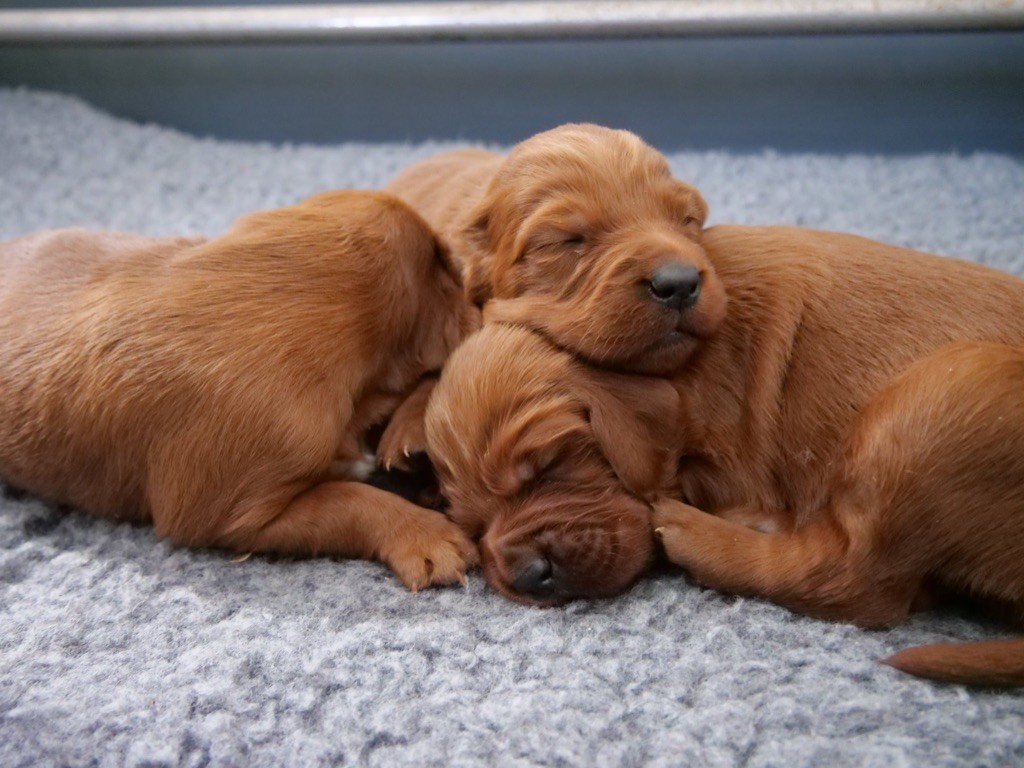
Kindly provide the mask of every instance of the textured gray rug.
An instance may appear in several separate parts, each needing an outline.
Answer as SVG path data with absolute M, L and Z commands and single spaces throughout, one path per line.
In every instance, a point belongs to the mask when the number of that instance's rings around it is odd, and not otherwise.
M 922 616 L 890 632 L 871 632 L 805 619 L 756 601 L 730 599 L 692 587 L 675 575 L 652 576 L 621 599 L 548 610 L 519 607 L 489 593 L 476 575 L 467 587 L 408 594 L 382 566 L 359 562 L 232 562 L 217 553 L 178 550 L 157 541 L 150 530 L 56 512 L 30 499 L 3 501 L 0 513 L 0 765 L 310 765 L 329 762 L 364 765 L 623 765 L 879 766 L 1020 765 L 1024 759 L 1024 696 L 936 685 L 903 677 L 874 660 L 913 642 L 997 636 L 1001 631 L 954 615 Z M 0 237 L 71 224 L 155 233 L 218 232 L 243 211 L 287 203 L 325 187 L 378 187 L 404 164 L 446 145 L 301 147 L 229 144 L 116 121 L 64 96 L 0 90 Z M 704 190 L 715 222 L 790 223 L 850 231 L 939 253 L 969 257 L 1024 274 L 1024 161 L 1007 157 L 935 155 L 893 158 L 683 153 L 672 157 L 675 172 Z

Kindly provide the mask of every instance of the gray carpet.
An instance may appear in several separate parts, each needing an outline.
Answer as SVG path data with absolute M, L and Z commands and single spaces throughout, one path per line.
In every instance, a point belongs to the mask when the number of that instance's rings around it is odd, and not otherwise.
M 650 577 L 621 599 L 546 610 L 518 607 L 489 592 L 476 574 L 466 587 L 409 594 L 381 565 L 359 562 L 232 562 L 217 553 L 178 550 L 156 540 L 150 530 L 54 511 L 30 499 L 3 501 L 0 513 L 0 765 L 311 765 L 327 763 L 391 766 L 636 766 L 640 765 L 877 766 L 1021 765 L 1024 760 L 1024 695 L 969 690 L 906 678 L 874 661 L 901 647 L 925 641 L 993 637 L 1005 631 L 952 614 L 921 616 L 890 632 L 872 632 L 800 618 L 762 602 L 727 598 L 693 587 L 672 573 Z M 0 237 L 71 224 L 155 233 L 218 232 L 243 211 L 287 203 L 326 187 L 378 187 L 403 164 L 448 145 L 302 147 L 230 144 L 115 120 L 63 96 L 0 90 Z M 899 158 L 682 153 L 672 157 L 675 171 L 704 190 L 715 222 L 789 223 L 850 231 L 935 252 L 965 256 L 1024 274 L 1024 161 L 1002 156 L 933 155 Z

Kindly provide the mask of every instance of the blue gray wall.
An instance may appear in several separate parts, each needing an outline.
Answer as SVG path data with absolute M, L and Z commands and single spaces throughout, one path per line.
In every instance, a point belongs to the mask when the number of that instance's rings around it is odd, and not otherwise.
M 465 138 L 508 143 L 562 121 L 586 120 L 630 128 L 664 149 L 692 148 L 741 150 L 909 152 L 935 150 L 1024 152 L 1024 33 L 978 33 L 967 34 L 658 40 L 654 41 L 272 46 L 144 47 L 0 47 L 0 85 L 25 85 L 79 95 L 95 105 L 127 118 L 173 126 L 194 134 L 253 140 L 326 142 Z M 124 0 L 104 5 L 159 4 Z M 89 5 L 65 0 L 64 5 Z

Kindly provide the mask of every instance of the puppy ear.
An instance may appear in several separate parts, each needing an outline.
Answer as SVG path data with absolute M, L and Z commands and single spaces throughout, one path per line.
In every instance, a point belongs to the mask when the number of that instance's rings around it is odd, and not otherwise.
M 573 403 L 567 399 L 559 398 L 539 407 L 524 409 L 495 432 L 481 462 L 482 479 L 490 491 L 500 497 L 510 497 L 517 493 L 527 484 L 545 472 L 569 447 L 574 439 L 584 437 L 586 433 L 586 424 L 578 413 L 574 412 Z
M 493 263 L 494 259 L 491 226 L 492 206 L 487 198 L 471 212 L 467 223 L 462 227 L 459 234 L 464 255 L 463 279 L 467 296 L 474 304 L 481 305 L 493 297 Z
M 674 477 L 679 459 L 681 436 L 679 426 L 680 395 L 666 379 L 614 373 L 588 367 L 584 370 L 582 394 L 589 408 L 590 423 L 594 438 L 619 479 L 630 491 L 644 498 L 655 493 Z

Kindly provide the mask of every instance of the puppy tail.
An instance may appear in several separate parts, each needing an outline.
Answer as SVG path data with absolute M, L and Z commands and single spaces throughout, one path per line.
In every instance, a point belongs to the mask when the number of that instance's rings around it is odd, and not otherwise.
M 912 675 L 942 681 L 971 685 L 1009 687 L 1024 686 L 1024 638 L 1007 640 L 957 644 L 947 643 L 918 646 L 903 650 L 885 659 L 881 662 Z

